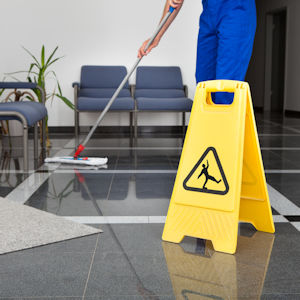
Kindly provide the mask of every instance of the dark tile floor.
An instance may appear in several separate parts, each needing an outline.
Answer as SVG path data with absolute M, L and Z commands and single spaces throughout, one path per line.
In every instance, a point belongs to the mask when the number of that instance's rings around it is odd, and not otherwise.
M 173 135 L 145 136 L 139 138 L 137 146 L 132 148 L 129 138 L 117 136 L 95 136 L 88 145 L 85 155 L 110 157 L 106 169 L 79 168 L 64 166 L 42 165 L 38 170 L 34 170 L 34 160 L 30 159 L 31 174 L 27 177 L 22 172 L 22 147 L 16 140 L 12 151 L 4 140 L 1 147 L 0 197 L 18 195 L 19 187 L 25 184 L 31 188 L 22 198 L 26 205 L 102 228 L 103 233 L 0 256 L 0 299 L 101 299 L 105 300 L 176 299 L 300 299 L 300 194 L 298 186 L 300 179 L 300 119 L 276 116 L 268 117 L 258 113 L 256 116 L 263 158 L 268 184 L 278 192 L 277 196 L 284 209 L 280 205 L 273 209 L 276 231 L 275 235 L 258 232 L 249 224 L 240 223 L 237 253 L 232 255 L 215 252 L 210 242 L 188 237 L 179 245 L 162 242 L 163 221 L 168 208 L 182 147 L 182 138 Z M 51 138 L 52 146 L 49 155 L 72 153 L 75 143 L 72 137 L 55 135 Z M 112 217 L 117 224 L 104 224 L 103 217 Z M 149 221 L 152 216 L 157 223 Z

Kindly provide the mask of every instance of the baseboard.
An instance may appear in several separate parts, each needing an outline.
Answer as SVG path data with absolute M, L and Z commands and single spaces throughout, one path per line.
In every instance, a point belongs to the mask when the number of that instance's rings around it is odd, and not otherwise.
M 300 111 L 296 111 L 286 110 L 285 112 L 285 116 L 295 118 L 300 118 Z
M 176 134 L 181 134 L 183 130 L 181 126 L 138 126 L 138 133 L 145 134 L 151 133 Z M 130 132 L 130 126 L 102 126 L 98 128 L 97 128 L 95 132 L 95 133 L 102 134 L 129 134 Z M 72 126 L 58 126 L 60 127 L 53 126 L 49 126 L 49 133 L 53 134 L 60 133 L 68 133 L 73 134 L 74 132 L 74 127 Z M 80 132 L 83 133 L 88 133 L 92 126 L 81 126 L 80 128 Z

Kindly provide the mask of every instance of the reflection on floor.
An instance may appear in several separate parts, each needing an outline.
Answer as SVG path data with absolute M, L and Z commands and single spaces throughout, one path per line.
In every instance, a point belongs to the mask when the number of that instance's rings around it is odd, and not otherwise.
M 204 297 L 216 299 L 239 299 L 243 298 L 260 299 L 262 292 L 271 254 L 275 236 L 271 234 L 267 234 L 260 232 L 255 232 L 251 237 L 239 235 L 239 247 L 236 255 L 229 255 L 222 253 L 214 252 L 212 245 L 209 241 L 197 240 L 194 249 L 185 250 L 182 246 L 170 243 L 163 242 L 163 248 L 170 277 L 175 295 L 180 295 L 184 300 L 198 296 L 198 298 Z M 253 264 L 248 264 L 250 260 Z
M 271 200 L 276 229 L 275 235 L 258 232 L 249 224 L 240 224 L 237 252 L 234 256 L 215 252 L 210 242 L 186 237 L 181 245 L 162 242 L 161 236 L 182 147 L 182 138 L 174 135 L 146 135 L 138 139 L 138 143 L 133 148 L 129 138 L 122 136 L 95 136 L 88 145 L 85 154 L 92 156 L 109 156 L 109 163 L 105 168 L 97 169 L 56 165 L 47 165 L 30 160 L 31 171 L 28 177 L 21 172 L 22 160 L 21 146 L 15 141 L 12 149 L 3 139 L 1 149 L 0 194 L 8 199 L 102 229 L 103 234 L 73 240 L 0 256 L 0 299 L 184 299 L 300 299 L 300 194 L 298 186 L 300 178 L 300 119 L 275 117 L 270 118 L 257 113 L 257 124 Z M 75 142 L 71 135 L 53 135 L 49 155 L 66 155 L 73 153 Z

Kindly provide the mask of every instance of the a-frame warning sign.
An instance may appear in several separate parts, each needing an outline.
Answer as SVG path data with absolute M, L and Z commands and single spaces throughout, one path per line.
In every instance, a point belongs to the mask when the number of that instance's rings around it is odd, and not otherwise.
M 223 195 L 227 194 L 229 190 L 229 186 L 220 160 L 216 150 L 214 147 L 208 147 L 186 178 L 183 183 L 183 187 L 187 190 L 206 193 L 216 194 Z
M 198 84 L 177 174 L 163 234 L 163 240 L 178 243 L 186 236 L 196 237 L 212 241 L 215 250 L 223 252 L 232 253 L 236 251 L 239 221 L 252 223 L 257 230 L 273 233 L 274 227 L 264 171 L 254 116 L 249 86 L 246 82 L 224 80 L 202 82 Z M 229 105 L 219 105 L 213 103 L 211 96 L 213 92 L 227 92 L 234 93 L 233 103 Z

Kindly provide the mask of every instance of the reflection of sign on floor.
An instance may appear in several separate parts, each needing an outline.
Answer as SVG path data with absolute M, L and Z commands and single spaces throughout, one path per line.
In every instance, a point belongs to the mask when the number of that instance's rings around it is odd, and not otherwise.
M 212 299 L 216 300 L 245 299 L 260 300 L 272 250 L 275 236 L 270 234 L 260 232 L 256 232 L 252 237 L 238 236 L 238 248 L 242 250 L 237 252 L 237 254 L 233 256 L 214 251 L 210 241 L 205 242 L 203 255 L 199 255 L 196 250 L 192 252 L 186 252 L 182 246 L 171 243 L 162 242 L 162 245 L 170 278 L 172 283 L 173 292 L 177 300 L 185 300 Z
M 216 149 L 212 147 L 206 148 L 206 150 L 183 182 L 183 185 L 186 190 L 208 193 L 224 195 L 229 191 L 228 183 L 219 158 Z

